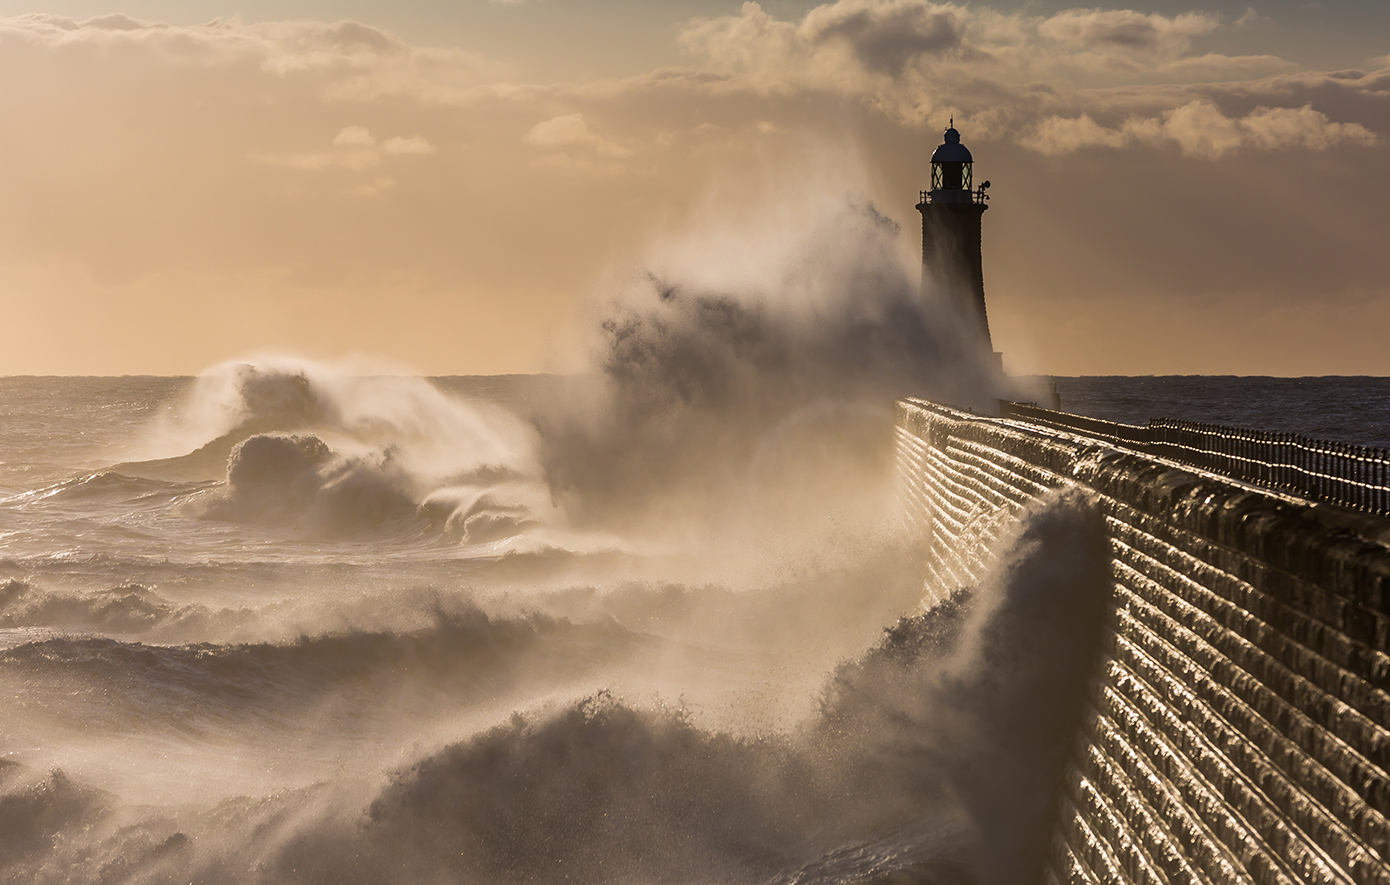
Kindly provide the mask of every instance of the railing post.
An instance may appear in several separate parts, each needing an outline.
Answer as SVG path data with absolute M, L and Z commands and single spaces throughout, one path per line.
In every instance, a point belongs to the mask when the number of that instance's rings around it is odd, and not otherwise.
M 1312 461 L 1313 495 L 1322 499 L 1325 495 L 1323 486 L 1325 478 L 1322 468 L 1322 446 L 1315 442 L 1310 446 Z
M 1333 481 L 1335 490 L 1335 497 L 1345 502 L 1350 500 L 1350 488 L 1347 478 L 1347 446 L 1343 443 L 1337 443 L 1332 446 L 1332 457 L 1334 469 L 1330 471 L 1334 477 Z
M 1343 495 L 1350 501 L 1355 501 L 1354 470 L 1354 461 L 1352 457 L 1352 448 L 1350 444 L 1342 443 L 1341 447 L 1341 465 L 1339 471 L 1343 488 Z
M 1284 473 L 1285 480 L 1284 484 L 1286 488 L 1293 488 L 1296 475 L 1295 469 L 1297 454 L 1294 435 L 1285 433 L 1284 438 L 1284 459 L 1286 463 Z
M 1340 476 L 1339 444 L 1330 441 L 1327 446 L 1328 497 L 1335 502 L 1342 498 Z
M 1261 454 L 1260 458 L 1261 462 L 1260 471 L 1261 481 L 1268 484 L 1272 481 L 1273 449 L 1271 442 L 1271 434 L 1266 432 L 1261 435 Z
M 1365 447 L 1358 444 L 1354 447 L 1356 451 L 1356 474 L 1358 482 L 1357 493 L 1363 509 L 1370 510 L 1374 507 L 1370 497 L 1371 486 L 1366 475 L 1369 464 L 1368 451 Z
M 1291 453 L 1292 469 L 1290 474 L 1291 480 L 1291 488 L 1298 490 L 1303 488 L 1302 478 L 1303 474 L 1302 460 L 1304 453 L 1300 436 L 1291 434 Z
M 1390 475 L 1387 475 L 1387 463 L 1382 451 L 1376 454 L 1373 464 L 1372 471 L 1376 478 L 1376 489 L 1377 509 L 1383 513 L 1390 509 L 1388 498 L 1390 498 Z
M 1302 492 L 1309 497 L 1318 497 L 1318 469 L 1315 464 L 1318 453 L 1310 439 L 1302 439 L 1297 441 L 1301 443 L 1304 450 L 1304 476 L 1302 486 Z
M 1222 451 L 1222 462 L 1226 469 L 1227 478 L 1236 468 L 1236 435 L 1222 429 L 1218 434 Z
M 1337 453 L 1338 447 L 1335 443 L 1329 442 L 1325 444 L 1325 451 L 1327 483 L 1327 496 L 1335 501 L 1338 497 L 1337 462 Z
M 1285 440 L 1286 444 L 1285 453 L 1285 457 L 1287 464 L 1285 475 L 1286 479 L 1285 488 L 1293 488 L 1296 478 L 1296 467 L 1297 451 L 1295 434 L 1285 434 Z
M 1320 441 L 1317 446 L 1318 454 L 1318 466 L 1317 470 L 1319 494 L 1324 500 L 1328 497 L 1329 489 L 1328 451 L 1326 443 Z
M 1293 448 L 1291 442 L 1291 435 L 1283 432 L 1280 436 L 1280 472 L 1281 484 L 1288 488 L 1291 481 L 1292 475 L 1291 463 L 1293 456 Z
M 1260 461 L 1257 455 L 1257 435 L 1251 431 L 1245 431 L 1245 460 L 1244 469 L 1248 478 L 1253 481 L 1258 481 L 1263 478 L 1260 473 Z
M 1345 497 L 1350 501 L 1359 504 L 1358 490 L 1355 484 L 1355 461 L 1352 444 L 1342 443 L 1342 466 L 1340 472 L 1342 479 Z
M 1313 465 L 1314 451 L 1308 439 L 1300 437 L 1299 443 L 1304 464 L 1302 468 L 1300 490 L 1305 494 L 1314 494 L 1315 474 Z
M 1382 514 L 1390 510 L 1390 470 L 1387 470 L 1387 462 L 1383 449 L 1376 453 L 1375 467 L 1372 468 L 1376 475 L 1376 507 Z
M 1390 462 L 1386 458 L 1385 450 L 1381 450 L 1376 459 L 1378 470 L 1378 479 L 1377 486 L 1379 502 L 1379 510 L 1383 513 L 1390 512 Z
M 1294 461 L 1293 488 L 1296 492 L 1305 493 L 1308 489 L 1308 471 L 1305 463 L 1308 459 L 1308 447 L 1302 444 L 1302 436 L 1295 435 L 1293 440 L 1294 452 Z
M 1301 469 L 1301 480 L 1299 488 L 1300 493 L 1311 497 L 1315 495 L 1315 474 L 1313 468 L 1313 460 L 1314 454 L 1313 449 L 1306 439 L 1300 437 L 1301 456 L 1304 463 Z
M 1344 447 L 1342 473 L 1346 496 L 1353 506 L 1364 509 L 1364 505 L 1361 499 L 1361 488 L 1359 484 L 1359 458 L 1354 444 L 1346 443 Z

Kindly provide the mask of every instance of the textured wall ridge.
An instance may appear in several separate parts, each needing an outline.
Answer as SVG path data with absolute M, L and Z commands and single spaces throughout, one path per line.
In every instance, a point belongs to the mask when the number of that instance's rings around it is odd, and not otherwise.
M 996 542 L 1028 503 L 1051 489 L 1079 486 L 1090 491 L 1106 520 L 1111 559 L 1108 617 L 1091 682 L 1089 701 L 1057 800 L 1052 851 L 1045 881 L 1084 883 L 1330 883 L 1390 885 L 1390 546 L 1390 520 L 1310 502 L 1184 466 L 1086 435 L 1017 419 L 988 418 L 915 399 L 897 404 L 897 463 L 905 518 L 927 548 L 927 587 L 938 600 L 980 579 L 994 561 Z

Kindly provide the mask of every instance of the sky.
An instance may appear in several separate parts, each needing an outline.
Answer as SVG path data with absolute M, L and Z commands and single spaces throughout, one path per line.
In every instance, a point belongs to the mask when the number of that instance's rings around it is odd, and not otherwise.
M 327 359 L 366 354 L 427 375 L 574 370 L 582 363 L 583 337 L 610 286 L 660 243 L 729 217 L 790 223 L 768 205 L 798 206 L 798 188 L 839 190 L 899 222 L 905 261 L 919 245 L 918 190 L 928 183 L 930 153 L 952 116 L 992 189 L 984 224 L 985 281 L 995 345 L 1010 372 L 1059 374 L 1390 374 L 1390 5 L 1382 2 L 1139 2 L 1101 7 L 1035 2 L 616 0 L 276 0 L 225 5 L 203 0 L 76 0 L 43 6 L 0 0 L 0 374 L 191 374 L 225 360 L 273 350 Z

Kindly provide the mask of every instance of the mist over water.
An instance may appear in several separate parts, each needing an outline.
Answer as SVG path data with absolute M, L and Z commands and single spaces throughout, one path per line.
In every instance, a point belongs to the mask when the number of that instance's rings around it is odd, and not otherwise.
M 0 539 L 0 879 L 41 882 L 1014 882 L 1037 854 L 1046 797 L 1057 776 L 1107 562 L 1097 515 L 1082 496 L 1048 499 L 1006 540 L 997 574 L 976 588 L 924 588 L 913 538 L 902 535 L 892 502 L 891 401 L 906 394 L 983 407 L 1004 388 L 945 307 L 921 300 L 890 221 L 865 204 L 813 196 L 789 224 L 718 228 L 655 248 L 649 261 L 610 289 L 593 340 L 593 372 L 576 378 L 429 380 L 278 356 L 213 367 L 195 381 L 7 381 L 0 394 L 24 420 L 0 430 Z M 951 602 L 925 612 L 923 601 L 943 592 Z
M 625 287 L 602 323 L 596 359 L 603 380 L 589 408 L 557 416 L 546 437 L 545 462 L 552 483 L 575 498 L 573 509 L 619 519 L 654 507 L 715 514 L 730 494 L 771 503 L 821 477 L 835 479 L 883 456 L 892 400 L 904 395 L 928 395 L 963 405 L 986 405 L 1000 385 L 945 305 L 930 303 L 919 296 L 915 268 L 905 267 L 897 255 L 897 225 L 868 205 L 814 205 L 792 236 L 782 229 L 723 230 L 659 255 Z

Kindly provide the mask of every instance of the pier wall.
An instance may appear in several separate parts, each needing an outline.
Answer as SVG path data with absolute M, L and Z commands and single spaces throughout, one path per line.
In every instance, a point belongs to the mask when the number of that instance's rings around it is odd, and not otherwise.
M 1390 521 L 1259 488 L 1083 434 L 1020 419 L 989 418 L 918 400 L 902 400 L 897 407 L 897 464 L 905 516 L 928 549 L 927 588 L 939 598 L 978 581 L 991 565 L 997 541 L 1028 502 L 1053 489 L 1076 486 L 1089 490 L 1105 518 L 1112 560 L 1106 627 L 1092 673 L 1089 700 L 1057 799 L 1051 853 L 1043 881 L 1074 883 L 1346 883 L 1390 885 L 1390 546 Z

